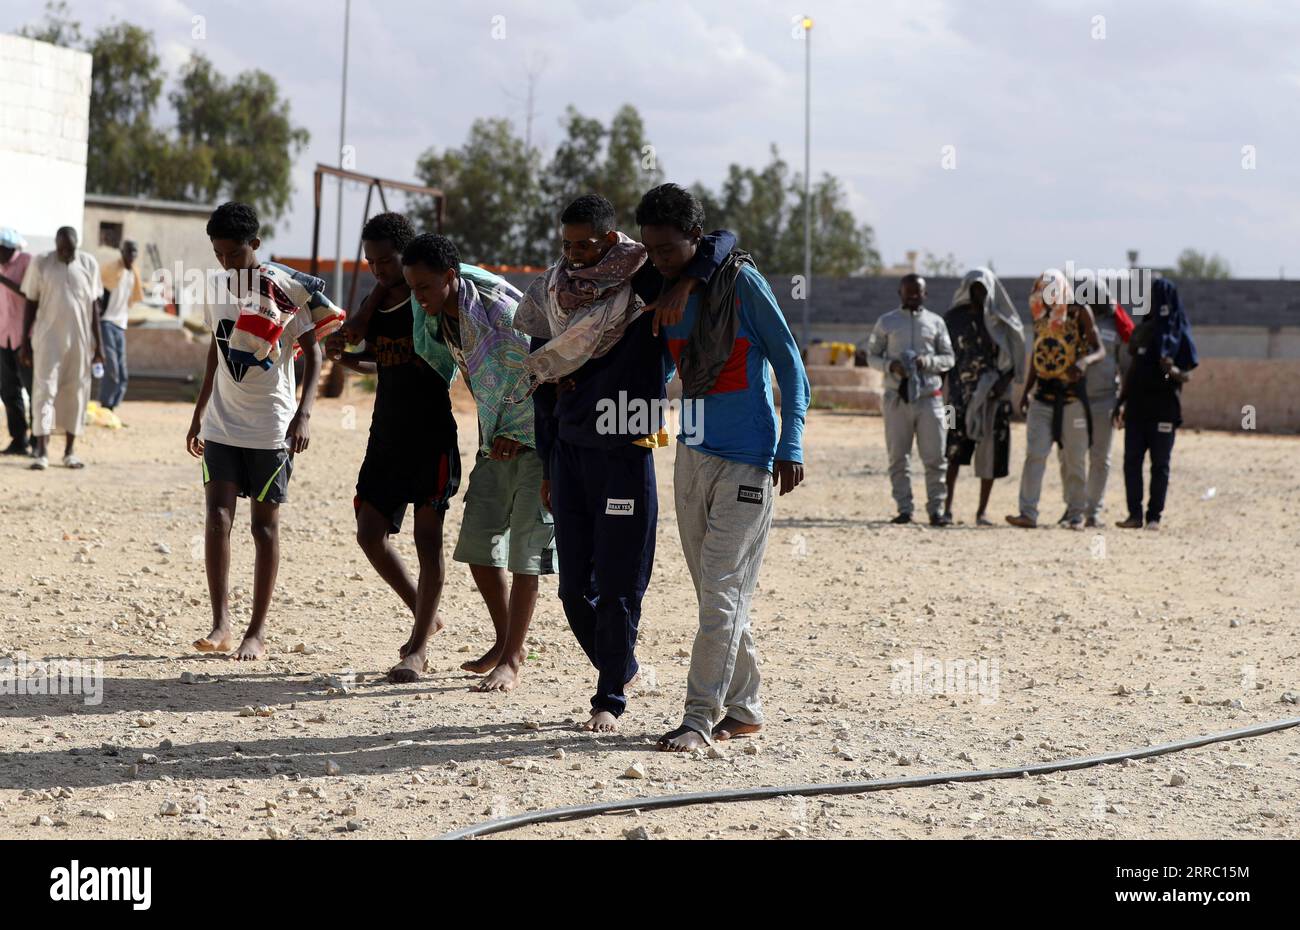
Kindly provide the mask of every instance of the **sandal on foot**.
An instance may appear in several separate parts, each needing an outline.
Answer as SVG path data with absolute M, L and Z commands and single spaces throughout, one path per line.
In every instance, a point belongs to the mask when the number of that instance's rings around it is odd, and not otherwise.
M 62 460 L 63 466 L 72 469 L 81 469 L 85 467 L 85 463 L 74 454 L 66 454 Z

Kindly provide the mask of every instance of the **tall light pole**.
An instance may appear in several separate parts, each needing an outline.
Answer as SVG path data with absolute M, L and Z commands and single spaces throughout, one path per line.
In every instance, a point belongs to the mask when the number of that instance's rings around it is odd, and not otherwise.
M 344 157 L 348 71 L 348 61 L 350 26 L 350 0 L 345 0 L 345 19 L 339 143 L 338 164 L 340 169 L 344 168 Z M 338 197 L 336 231 L 336 255 L 334 279 L 334 299 L 342 302 L 343 261 L 341 249 L 342 237 L 343 193 L 343 177 L 338 178 Z
M 814 20 L 805 16 L 802 21 L 805 45 L 805 150 L 804 183 L 805 205 L 804 268 L 804 297 L 802 319 L 802 347 L 806 353 L 810 344 L 810 313 L 812 266 L 812 211 L 810 170 L 811 124 L 811 34 Z

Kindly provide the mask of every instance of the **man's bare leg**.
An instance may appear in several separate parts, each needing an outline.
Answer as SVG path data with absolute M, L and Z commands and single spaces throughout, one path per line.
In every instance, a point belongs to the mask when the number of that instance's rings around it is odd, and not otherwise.
M 992 525 L 992 521 L 988 520 L 986 514 L 988 503 L 991 493 L 993 487 L 994 479 L 981 479 L 979 502 L 979 508 L 977 514 L 977 524 L 982 525 Z
M 236 509 L 238 489 L 234 483 L 222 481 L 210 481 L 205 487 L 205 501 L 206 505 L 204 546 L 205 566 L 213 620 L 213 629 L 208 635 L 194 642 L 194 648 L 201 652 L 228 652 L 236 646 L 229 612 L 228 593 L 228 581 L 230 558 L 230 535 Z
M 946 476 L 947 494 L 944 510 L 944 514 L 951 516 L 955 493 L 955 489 L 957 482 L 960 469 L 960 465 L 954 460 L 950 460 L 948 464 Z
M 391 526 L 389 519 L 368 502 L 362 501 L 356 511 L 357 525 L 357 542 L 378 574 L 400 598 L 414 617 L 416 606 L 417 590 L 396 550 L 392 545 L 389 533 Z M 409 639 L 399 650 L 399 657 L 405 657 L 410 645 Z
M 510 602 L 511 594 L 505 569 L 487 565 L 470 565 L 471 574 L 487 607 L 493 624 L 495 635 L 494 642 L 488 652 L 478 659 L 461 664 L 463 670 L 482 675 L 495 668 L 501 660 L 510 625 L 511 609 Z
M 278 572 L 279 556 L 278 525 L 279 504 L 262 501 L 251 501 L 251 528 L 255 549 L 253 600 L 250 622 L 235 656 L 236 660 L 247 661 L 263 658 L 265 652 L 264 627 Z
M 511 691 L 517 685 L 520 672 L 526 656 L 525 642 L 538 599 L 539 580 L 537 575 L 514 573 L 510 590 L 508 630 L 497 665 L 475 689 L 482 692 L 501 691 Z
M 415 622 L 402 660 L 388 672 L 388 679 L 394 683 L 414 682 L 427 667 L 426 649 L 429 638 L 443 628 L 444 624 L 437 613 L 438 606 L 445 579 L 445 566 L 443 552 L 443 512 L 430 505 L 415 510 L 414 527 L 415 544 L 420 564 L 420 572 L 414 613 Z

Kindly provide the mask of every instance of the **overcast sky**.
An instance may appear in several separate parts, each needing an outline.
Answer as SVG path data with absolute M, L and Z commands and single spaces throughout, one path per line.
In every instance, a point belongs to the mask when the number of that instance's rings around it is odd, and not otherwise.
M 794 34 L 798 13 L 813 15 L 813 172 L 837 174 L 860 221 L 873 225 L 885 263 L 899 262 L 908 248 L 955 255 L 964 266 L 992 260 L 1003 274 L 1032 274 L 1050 265 L 1115 266 L 1135 247 L 1146 263 L 1169 264 L 1185 246 L 1222 254 L 1239 277 L 1298 276 L 1300 164 L 1300 4 L 1292 0 L 806 0 L 648 0 L 353 0 L 347 136 L 362 172 L 410 180 L 423 149 L 459 145 L 476 116 L 508 116 L 522 125 L 528 64 L 544 61 L 537 89 L 535 137 L 548 149 L 561 139 L 559 120 L 567 103 L 605 121 L 626 101 L 638 107 L 669 180 L 718 184 L 730 162 L 760 166 L 774 142 L 794 168 L 802 168 L 804 45 Z M 69 0 L 84 29 L 117 17 L 152 28 L 171 74 L 198 48 L 227 73 L 256 66 L 274 75 L 313 140 L 296 165 L 293 210 L 270 248 L 281 254 L 309 254 L 313 164 L 338 160 L 343 0 Z M 5 31 L 41 18 L 42 0 L 6 0 L 0 24 Z M 353 193 L 345 217 L 344 252 L 355 251 L 362 196 Z M 327 197 L 322 254 L 333 250 L 334 200 Z M 193 39 L 195 16 L 203 16 L 206 38 Z

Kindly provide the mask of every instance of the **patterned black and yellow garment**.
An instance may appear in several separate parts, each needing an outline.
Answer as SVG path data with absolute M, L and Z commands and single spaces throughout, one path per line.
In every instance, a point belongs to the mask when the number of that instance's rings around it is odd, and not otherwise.
M 1087 416 L 1089 441 L 1092 435 L 1092 421 L 1088 406 L 1084 378 L 1074 382 L 1068 381 L 1068 372 L 1080 357 L 1086 354 L 1083 329 L 1078 310 L 1073 307 L 1059 325 L 1054 325 L 1049 315 L 1045 314 L 1033 322 L 1034 340 L 1032 360 L 1036 378 L 1035 400 L 1054 406 L 1053 439 L 1059 445 L 1061 441 L 1061 425 L 1064 406 L 1074 400 L 1082 401 Z

